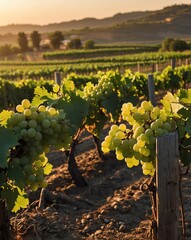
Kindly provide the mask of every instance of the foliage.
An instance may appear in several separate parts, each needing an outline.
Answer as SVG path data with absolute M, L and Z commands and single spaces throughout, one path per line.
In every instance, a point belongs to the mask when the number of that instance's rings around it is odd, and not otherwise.
M 84 49 L 94 49 L 95 45 L 95 42 L 92 40 L 87 40 L 84 44 Z
M 80 49 L 82 46 L 81 40 L 78 38 L 77 38 L 70 40 L 70 41 L 67 46 L 69 49 Z
M 187 42 L 183 40 L 177 39 L 167 38 L 162 42 L 162 46 L 160 50 L 163 51 L 182 51 L 189 50 L 190 48 L 189 44 L 187 44 Z
M 32 42 L 33 48 L 37 49 L 41 48 L 40 47 L 41 36 L 38 31 L 33 31 L 30 35 L 31 40 Z
M 59 49 L 61 44 L 64 39 L 63 33 L 60 31 L 56 31 L 52 33 L 52 35 L 51 33 L 49 37 L 51 46 L 53 47 L 51 48 L 58 49 Z
M 24 52 L 28 50 L 28 42 L 27 35 L 23 32 L 19 32 L 18 35 L 18 43 L 20 48 L 22 52 Z

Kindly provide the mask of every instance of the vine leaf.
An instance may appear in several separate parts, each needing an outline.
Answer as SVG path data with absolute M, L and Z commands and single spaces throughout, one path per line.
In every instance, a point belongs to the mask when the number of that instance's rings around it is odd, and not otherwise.
M 89 104 L 85 100 L 78 96 L 73 95 L 70 102 L 66 101 L 63 99 L 59 99 L 59 101 L 53 106 L 60 110 L 63 110 L 66 115 L 66 119 L 69 119 L 70 121 L 71 126 L 75 127 L 76 128 L 75 131 L 81 126 L 83 121 L 85 117 L 88 113 L 89 109 Z
M 0 114 L 0 122 L 1 126 L 6 126 L 7 124 L 7 120 L 11 117 L 12 113 L 12 112 L 7 110 L 3 110 Z
M 183 106 L 183 105 L 179 103 L 179 101 L 177 97 L 172 94 L 173 93 L 168 92 L 161 101 L 163 105 L 167 111 L 167 112 L 172 113 L 170 112 L 177 113 Z
M 18 195 L 18 196 L 16 200 L 14 208 L 13 207 L 12 212 L 16 212 L 22 208 L 26 208 L 29 204 L 29 199 L 24 195 Z
M 9 155 L 9 149 L 15 147 L 18 143 L 18 139 L 16 135 L 9 129 L 2 127 L 0 127 L 0 159 L 0 168 L 7 168 L 8 164 L 7 163 L 7 158 Z
M 17 187 L 14 187 L 10 185 L 6 185 L 2 191 L 1 193 L 1 197 L 6 200 L 9 211 L 10 209 L 12 212 L 16 212 L 22 208 L 26 208 L 28 206 L 29 202 L 28 198 L 27 198 L 26 194 Z
M 187 89 L 181 89 L 179 92 L 179 94 L 180 102 L 184 104 L 191 104 L 191 89 L 185 90 Z

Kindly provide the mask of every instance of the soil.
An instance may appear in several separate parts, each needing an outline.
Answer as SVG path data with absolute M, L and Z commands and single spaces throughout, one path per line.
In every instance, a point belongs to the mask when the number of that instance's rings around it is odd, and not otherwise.
M 28 209 L 23 210 L 11 218 L 11 222 L 15 235 L 14 239 L 21 240 L 79 240 L 83 239 L 92 240 L 115 240 L 134 240 L 151 239 L 151 219 L 152 215 L 151 206 L 150 193 L 139 190 L 143 183 L 147 182 L 151 179 L 144 176 L 138 167 L 130 169 L 127 168 L 125 162 L 116 160 L 114 153 L 110 153 L 106 155 L 104 160 L 100 159 L 96 151 L 92 136 L 84 131 L 81 136 L 81 142 L 76 149 L 76 161 L 80 171 L 88 184 L 86 187 L 77 187 L 74 183 L 68 171 L 68 166 L 67 159 L 64 153 L 60 151 L 52 151 L 48 156 L 50 161 L 54 167 L 52 173 L 47 178 L 49 184 L 46 190 L 30 193 L 30 205 Z M 184 196 L 186 213 L 185 214 L 187 230 L 187 240 L 191 239 L 191 230 L 188 229 L 191 222 L 191 215 L 190 192 L 191 188 L 190 175 L 186 175 L 183 179 L 182 187 L 184 191 Z M 101 139 L 108 130 L 105 129 Z M 42 195 L 46 196 L 43 199 Z

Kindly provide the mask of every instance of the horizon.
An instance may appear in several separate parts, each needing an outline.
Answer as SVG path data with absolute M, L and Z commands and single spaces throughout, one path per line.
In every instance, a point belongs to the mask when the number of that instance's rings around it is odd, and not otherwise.
M 124 13 L 140 11 L 146 11 L 159 10 L 169 6 L 183 4 L 191 4 L 191 0 L 184 0 L 186 1 L 176 0 L 172 1 L 172 0 L 161 1 L 156 3 L 151 0 L 143 0 L 141 6 L 138 0 L 136 0 L 132 3 L 127 2 L 127 0 L 120 0 L 120 4 L 115 0 L 107 0 L 110 1 L 109 9 L 107 3 L 104 3 L 100 0 L 70 0 L 70 2 L 59 0 L 54 0 L 54 2 L 47 0 L 41 0 L 41 2 L 37 2 L 37 0 L 26 0 L 24 4 L 22 0 L 17 0 L 17 2 L 14 0 L 0 0 L 0 26 L 15 25 L 20 25 L 24 24 L 28 25 L 45 25 L 78 20 L 81 20 L 85 18 L 92 18 L 101 19 L 111 17 L 115 15 L 120 13 Z M 96 2 L 93 6 L 89 2 Z M 44 8 L 43 13 L 41 10 Z M 52 14 L 53 11 L 56 14 Z

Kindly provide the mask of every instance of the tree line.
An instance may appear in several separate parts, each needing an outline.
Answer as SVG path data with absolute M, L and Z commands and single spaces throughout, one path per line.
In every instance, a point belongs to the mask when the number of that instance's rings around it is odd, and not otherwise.
M 0 46 L 0 56 L 6 56 L 12 54 L 19 53 L 23 53 L 29 51 L 37 51 L 44 48 L 47 49 L 51 49 L 49 48 L 56 49 L 60 49 L 61 45 L 62 45 L 64 40 L 65 40 L 63 33 L 60 31 L 56 31 L 49 34 L 46 40 L 48 40 L 48 44 L 42 44 L 42 38 L 41 34 L 37 31 L 33 31 L 32 33 L 28 35 L 24 32 L 19 32 L 17 36 L 17 41 L 18 47 L 7 44 Z M 71 49 L 79 49 L 83 48 L 86 49 L 90 49 L 94 48 L 94 44 L 95 44 L 93 40 L 88 40 L 84 43 L 84 47 L 82 44 L 81 40 L 78 38 L 74 38 L 67 42 L 66 48 Z M 30 47 L 29 45 L 30 42 Z

